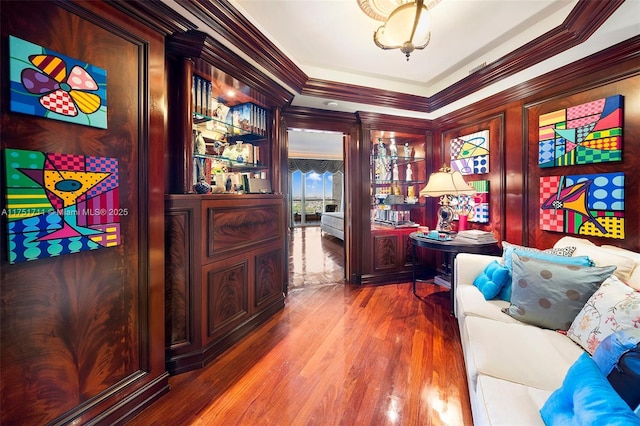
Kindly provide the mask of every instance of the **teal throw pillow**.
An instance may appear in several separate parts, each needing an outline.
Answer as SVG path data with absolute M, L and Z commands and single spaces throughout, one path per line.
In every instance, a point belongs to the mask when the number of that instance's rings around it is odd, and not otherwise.
M 517 320 L 540 327 L 555 330 L 568 330 L 575 318 L 591 296 L 600 286 L 605 279 L 609 277 L 616 268 L 615 266 L 599 267 L 560 264 L 513 254 L 512 290 L 510 306 L 503 311 Z
M 620 426 L 640 426 L 640 419 L 616 392 L 594 362 L 587 353 L 583 353 L 569 369 L 561 387 L 552 393 L 539 412 L 545 424 L 550 425 L 597 425 Z
M 480 290 L 486 300 L 494 299 L 511 278 L 508 270 L 495 260 L 486 266 L 483 272 L 475 278 L 473 285 Z
M 588 256 L 570 256 L 565 255 L 570 251 L 565 251 L 563 255 L 556 254 L 562 251 L 551 252 L 553 251 L 541 251 L 529 248 L 526 248 L 503 243 L 505 246 L 503 253 L 504 265 L 512 274 L 512 259 L 514 254 L 540 260 L 568 265 L 593 266 L 593 263 Z M 511 281 L 500 291 L 497 297 L 502 300 L 511 301 Z M 575 247 L 567 247 L 571 249 Z

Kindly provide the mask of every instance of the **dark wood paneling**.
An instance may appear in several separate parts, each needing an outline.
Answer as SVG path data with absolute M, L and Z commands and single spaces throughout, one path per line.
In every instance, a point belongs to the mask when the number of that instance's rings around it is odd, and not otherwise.
M 527 161 L 527 177 L 524 204 L 532 207 L 526 211 L 524 222 L 527 226 L 526 242 L 539 247 L 549 247 L 565 234 L 541 230 L 539 224 L 539 178 L 545 176 L 550 176 L 623 172 L 625 176 L 625 217 L 624 224 L 625 240 L 590 236 L 581 236 L 599 244 L 617 245 L 635 251 L 640 251 L 640 209 L 636 208 L 640 203 L 640 175 L 638 171 L 639 163 L 635 154 L 640 148 L 640 76 L 633 78 L 574 94 L 546 99 L 533 105 L 525 105 L 525 127 L 527 138 L 523 140 Z M 538 166 L 538 117 L 543 114 L 618 94 L 624 95 L 623 140 L 623 162 L 616 162 L 548 168 L 542 169 Z
M 276 205 L 266 206 L 240 206 L 236 208 L 227 208 L 221 209 L 206 203 L 202 207 L 206 209 L 207 225 L 207 257 L 212 260 L 228 255 L 228 253 L 238 251 L 257 244 L 265 244 L 271 241 L 278 240 L 283 237 L 275 232 L 280 231 L 278 221 L 282 214 L 281 207 Z
M 173 237 L 167 239 L 167 287 L 175 290 L 167 300 L 167 305 L 177 304 L 177 315 L 186 316 L 192 338 L 186 342 L 182 340 L 167 342 L 167 368 L 173 375 L 204 366 L 234 344 L 284 306 L 285 265 L 283 255 L 285 242 L 283 196 L 246 194 L 242 195 L 166 195 L 166 210 L 168 231 Z M 178 334 L 172 329 L 180 325 L 181 317 L 177 323 L 167 322 L 167 333 Z M 183 304 L 182 294 L 192 302 Z
M 398 268 L 398 260 L 399 250 L 402 246 L 399 244 L 398 235 L 373 235 L 373 270 L 376 272 Z
M 284 260 L 282 250 L 278 249 L 255 257 L 255 280 L 254 284 L 255 288 L 255 297 L 254 304 L 257 309 L 269 303 L 275 298 L 280 297 L 282 292 L 283 272 L 282 264 Z
M 164 364 L 164 279 L 162 269 L 164 253 L 162 146 L 164 142 L 164 40 L 161 36 L 102 2 L 32 2 L 3 3 L 0 26 L 2 34 L 2 82 L 8 81 L 8 36 L 13 35 L 105 69 L 108 76 L 108 129 L 101 129 L 8 112 L 8 85 L 2 85 L 0 147 L 97 156 L 116 157 L 119 162 L 119 203 L 129 213 L 119 219 L 122 244 L 115 247 L 11 265 L 7 265 L 6 227 L 0 227 L 1 277 L 1 424 L 89 423 L 93 421 L 116 424 L 169 389 Z
M 505 231 L 504 216 L 504 173 L 505 146 L 504 141 L 504 114 L 485 118 L 475 123 L 451 129 L 441 129 L 442 135 L 441 141 L 443 156 L 443 162 L 450 165 L 450 156 L 451 140 L 466 135 L 489 129 L 489 174 L 464 175 L 466 181 L 489 180 L 489 224 L 484 224 L 469 222 L 469 229 L 479 229 L 494 232 L 496 239 L 503 239 Z M 436 227 L 434 223 L 431 227 Z
M 640 179 L 637 173 L 638 161 L 632 153 L 638 150 L 638 130 L 640 126 L 640 91 L 638 81 L 640 74 L 640 37 L 635 37 L 625 42 L 532 80 L 435 120 L 436 127 L 444 129 L 471 126 L 493 114 L 504 114 L 505 143 L 503 152 L 504 206 L 502 211 L 504 227 L 503 239 L 515 243 L 547 248 L 557 241 L 563 234 L 539 230 L 538 220 L 539 201 L 538 197 L 539 177 L 543 174 L 568 174 L 625 171 L 626 240 L 588 237 L 598 244 L 612 244 L 638 251 L 639 246 L 638 211 L 630 207 L 640 203 Z M 542 171 L 537 164 L 537 118 L 539 114 L 586 102 L 621 93 L 624 97 L 623 158 L 622 163 L 606 163 L 589 166 L 556 167 Z M 436 149 L 435 155 L 446 159 L 446 151 Z
M 193 209 L 175 209 L 167 212 L 165 218 L 165 242 L 166 252 L 165 261 L 175 266 L 165 269 L 165 313 L 166 343 L 167 347 L 174 348 L 190 343 L 192 330 L 191 323 L 188 313 L 191 308 L 191 294 L 189 286 L 195 272 L 192 253 L 194 247 L 198 247 L 191 232 L 194 228 L 193 219 Z
M 249 278 L 247 260 L 219 269 L 203 272 L 206 279 L 207 294 L 206 292 L 208 325 L 207 336 L 212 340 L 249 315 L 249 305 L 248 298 Z

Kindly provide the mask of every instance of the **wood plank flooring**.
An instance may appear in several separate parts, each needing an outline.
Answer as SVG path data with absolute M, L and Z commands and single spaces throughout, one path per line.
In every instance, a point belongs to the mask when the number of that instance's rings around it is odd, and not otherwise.
M 344 245 L 343 241 L 321 231 L 319 226 L 308 226 L 306 227 L 298 227 L 291 230 L 289 244 L 289 266 L 290 274 L 289 289 L 344 282 Z
M 128 423 L 134 425 L 466 425 L 472 424 L 463 360 L 456 322 L 449 314 L 448 290 L 428 283 L 419 284 L 420 300 L 413 295 L 410 283 L 368 287 L 358 287 L 340 283 L 291 289 L 284 309 L 266 323 L 205 368 L 175 376 L 170 379 L 171 391 Z

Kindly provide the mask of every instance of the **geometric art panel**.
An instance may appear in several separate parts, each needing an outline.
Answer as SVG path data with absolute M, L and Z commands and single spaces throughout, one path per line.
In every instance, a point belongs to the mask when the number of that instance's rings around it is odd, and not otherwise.
M 540 177 L 540 228 L 544 230 L 589 236 L 595 236 L 619 239 L 624 239 L 624 173 L 619 173 Z
M 615 95 L 610 97 L 541 115 L 539 119 L 539 144 L 538 165 L 542 168 L 618 161 L 622 161 L 622 133 L 623 99 L 622 95 Z
M 475 133 L 459 137 L 451 140 L 450 145 L 450 153 L 451 167 L 464 175 L 489 173 L 489 129 Z
M 120 229 L 120 216 L 127 215 L 128 209 L 119 209 L 119 194 L 118 159 L 11 149 L 5 149 L 6 207 L 1 214 L 7 217 L 9 263 L 14 263 L 115 246 L 121 244 Z
M 468 222 L 485 223 L 489 222 L 489 180 L 483 180 L 481 181 L 467 181 L 468 184 L 476 189 L 476 193 L 472 195 L 461 195 L 453 196 L 451 202 L 452 206 L 456 212 L 453 219 L 457 219 L 459 214 L 464 214 L 468 216 Z
M 9 40 L 10 58 L 9 62 L 10 80 L 10 111 L 105 129 L 107 128 L 107 97 L 106 70 L 90 64 L 74 59 L 19 38 L 10 35 Z

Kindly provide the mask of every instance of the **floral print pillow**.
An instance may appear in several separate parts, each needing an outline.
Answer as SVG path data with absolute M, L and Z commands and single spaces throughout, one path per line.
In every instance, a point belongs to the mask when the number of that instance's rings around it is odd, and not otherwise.
M 576 317 L 566 334 L 592 355 L 602 340 L 617 331 L 630 328 L 640 328 L 640 292 L 625 284 L 616 277 L 611 275 L 590 298 Z

